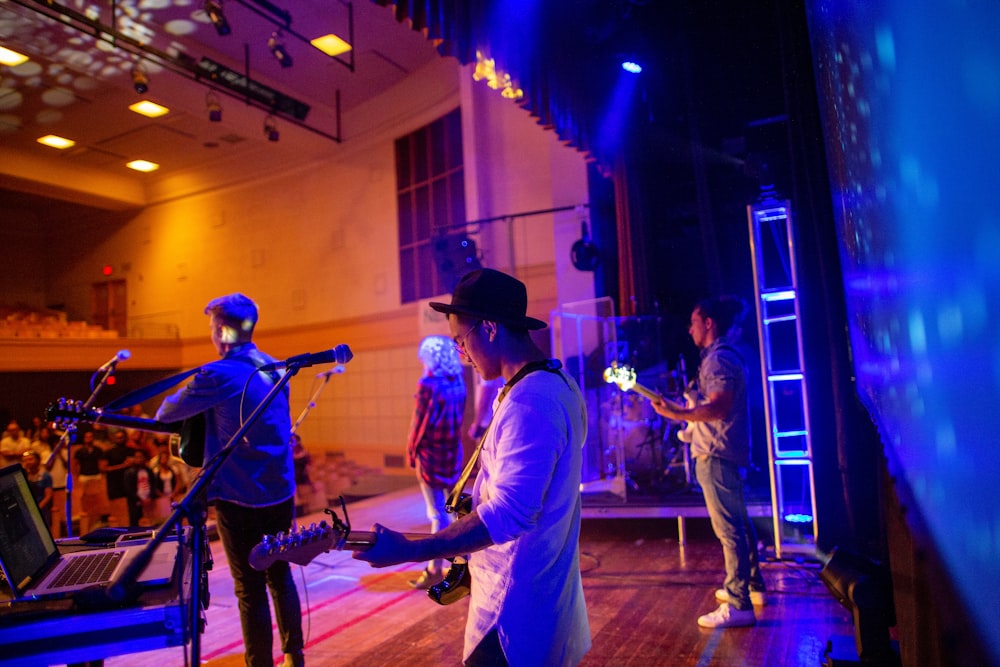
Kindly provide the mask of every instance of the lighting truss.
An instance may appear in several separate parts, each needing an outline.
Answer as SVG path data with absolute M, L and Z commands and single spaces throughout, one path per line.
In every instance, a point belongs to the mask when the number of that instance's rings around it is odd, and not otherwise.
M 155 63 L 164 68 L 217 92 L 242 101 L 248 105 L 282 117 L 286 121 L 337 143 L 342 143 L 340 100 L 340 90 L 335 91 L 335 109 L 336 135 L 303 122 L 309 108 L 306 104 L 251 79 L 248 65 L 246 72 L 230 78 L 213 76 L 211 65 L 222 67 L 205 58 L 199 62 L 186 53 L 169 54 L 117 30 L 114 25 L 117 21 L 117 4 L 112 3 L 112 25 L 106 25 L 97 20 L 66 6 L 41 0 L 9 0 L 14 4 L 21 6 L 33 12 L 61 22 L 67 26 L 114 46 L 135 57 Z

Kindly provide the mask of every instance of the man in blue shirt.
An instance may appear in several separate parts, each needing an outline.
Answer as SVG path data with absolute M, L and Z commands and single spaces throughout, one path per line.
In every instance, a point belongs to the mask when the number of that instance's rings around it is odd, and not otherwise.
M 248 667 L 273 667 L 271 619 L 267 591 L 269 586 L 275 607 L 285 667 L 304 665 L 301 611 L 298 594 L 288 562 L 278 560 L 263 572 L 253 569 L 248 561 L 251 550 L 267 535 L 289 530 L 294 517 L 294 470 L 289 442 L 291 427 L 287 387 L 283 389 L 232 449 L 208 486 L 208 501 L 215 506 L 218 531 L 226 551 L 239 608 Z M 184 388 L 164 400 L 155 419 L 171 423 L 203 415 L 205 419 L 205 462 L 219 453 L 270 390 L 279 376 L 257 371 L 259 367 L 275 360 L 257 349 L 251 338 L 259 315 L 255 302 L 238 293 L 216 298 L 204 308 L 210 319 L 211 339 L 221 359 L 205 365 Z

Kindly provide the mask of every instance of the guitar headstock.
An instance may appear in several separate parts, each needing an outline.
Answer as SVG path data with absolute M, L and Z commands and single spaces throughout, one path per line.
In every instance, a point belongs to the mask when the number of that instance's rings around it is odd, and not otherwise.
M 307 528 L 293 527 L 289 533 L 279 533 L 275 535 L 264 535 L 263 540 L 250 551 L 249 562 L 254 569 L 263 571 L 276 561 L 283 560 L 305 566 L 318 555 L 332 549 L 342 550 L 351 531 L 345 499 L 341 496 L 339 500 L 345 520 L 340 519 L 334 510 L 328 508 L 324 511 L 331 517 L 332 525 L 323 520 L 318 524 L 314 522 Z
M 632 389 L 636 386 L 637 378 L 635 370 L 630 366 L 622 364 L 621 365 L 617 362 L 613 362 L 604 372 L 604 378 L 606 382 L 616 384 L 623 391 L 628 391 Z
M 96 411 L 85 407 L 82 401 L 72 399 L 60 398 L 54 403 L 49 405 L 45 411 L 46 421 L 51 422 L 59 429 L 65 429 L 75 425 L 80 421 L 94 421 L 97 415 Z
M 275 535 L 265 535 L 260 543 L 254 547 L 249 555 L 249 564 L 255 569 L 261 571 L 266 569 L 276 561 L 287 561 L 301 565 L 305 565 L 312 561 L 315 557 L 336 547 L 346 534 L 336 526 L 332 526 L 324 520 L 317 524 L 313 523 L 307 528 L 294 527 L 288 534 L 282 532 Z

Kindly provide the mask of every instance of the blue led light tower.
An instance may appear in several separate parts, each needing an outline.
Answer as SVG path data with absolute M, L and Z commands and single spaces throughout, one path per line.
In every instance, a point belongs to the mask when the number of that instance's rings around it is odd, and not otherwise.
M 792 209 L 789 200 L 777 200 L 769 191 L 748 208 L 748 213 L 768 445 L 768 454 L 776 556 L 780 559 L 787 555 L 815 555 L 817 527 L 813 461 L 809 422 L 807 386 L 803 354 L 799 296 L 796 272 Z

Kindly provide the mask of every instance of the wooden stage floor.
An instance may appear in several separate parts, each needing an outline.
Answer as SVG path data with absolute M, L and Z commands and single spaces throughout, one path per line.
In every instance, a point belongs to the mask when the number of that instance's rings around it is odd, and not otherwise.
M 659 665 L 713 667 L 821 666 L 829 638 L 852 636 L 851 618 L 820 582 L 816 563 L 766 562 L 763 567 L 769 590 L 769 605 L 759 610 L 756 627 L 712 631 L 697 627 L 696 617 L 715 608 L 714 591 L 722 583 L 723 569 L 721 549 L 705 519 L 688 519 L 685 545 L 678 544 L 678 522 L 662 518 L 586 518 L 583 527 L 580 560 L 594 646 L 581 665 L 593 667 Z M 420 572 L 421 565 L 412 564 L 377 570 L 341 551 L 318 555 L 308 566 L 293 566 L 303 604 L 307 664 L 327 666 L 460 665 L 467 600 L 441 607 L 406 583 Z M 213 667 L 242 666 L 242 642 L 232 584 L 221 543 L 213 540 L 214 567 L 209 575 L 211 598 L 200 662 Z M 375 521 L 396 529 L 416 533 L 428 530 L 420 494 L 416 486 L 348 504 L 353 528 L 367 531 Z M 186 664 L 186 651 L 179 647 L 115 657 L 104 661 L 108 667 L 169 667 Z M 321 518 L 317 513 L 306 518 L 305 523 Z

